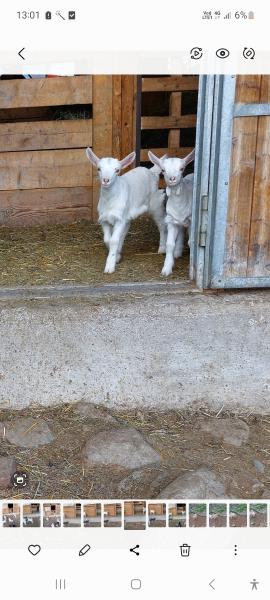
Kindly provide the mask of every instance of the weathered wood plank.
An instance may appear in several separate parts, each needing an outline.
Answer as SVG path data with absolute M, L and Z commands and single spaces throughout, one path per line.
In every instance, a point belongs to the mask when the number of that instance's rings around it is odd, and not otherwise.
M 247 276 L 251 277 L 270 276 L 270 117 L 259 117 L 258 133 L 257 138 L 256 162 L 252 211 L 249 242 L 249 250 Z
M 259 101 L 259 92 L 261 84 L 261 75 L 238 75 L 237 78 L 235 99 L 235 103 L 255 103 Z
M 121 134 L 122 126 L 122 86 L 121 75 L 113 75 L 113 96 L 112 100 L 113 104 L 112 111 L 112 152 L 114 157 L 118 158 L 122 158 Z
M 141 122 L 141 127 L 143 130 L 148 129 L 168 129 L 187 128 L 191 128 L 196 127 L 197 115 L 184 115 L 179 117 L 170 116 L 160 117 L 154 116 L 156 117 L 142 117 Z
M 245 277 L 247 273 L 247 267 L 250 227 L 253 196 L 255 166 L 258 122 L 258 117 L 239 117 L 234 120 L 232 148 L 232 154 L 227 223 L 226 239 L 225 268 L 226 275 L 232 277 L 236 276 Z M 258 102 L 260 98 L 260 92 L 261 76 L 241 76 L 237 78 L 236 97 L 236 102 Z
M 99 157 L 108 156 L 112 156 L 113 152 L 112 144 L 113 140 L 113 131 L 112 127 L 113 111 L 113 80 L 111 76 L 105 75 L 95 75 L 93 78 L 93 150 Z M 97 172 L 94 169 L 93 174 L 93 220 L 97 220 L 97 206 L 99 195 L 100 184 Z
M 122 78 L 122 147 L 122 158 L 131 152 L 135 150 L 136 146 L 135 137 L 135 132 L 134 113 L 136 93 L 135 86 L 135 76 L 125 75 Z M 134 168 L 132 164 L 130 168 Z
M 51 106 L 78 104 L 92 104 L 92 75 L 78 76 L 62 77 L 22 80 L 18 79 L 0 81 L 0 109 L 13 108 Z
M 185 147 L 178 147 L 174 148 L 172 147 L 170 148 L 151 148 L 152 152 L 159 157 L 164 156 L 162 155 L 167 154 L 172 157 L 176 157 L 183 158 L 193 150 L 193 148 Z M 140 159 L 143 163 L 144 162 L 148 161 L 148 149 L 142 149 L 140 155 Z
M 16 123 L 4 123 L 0 124 L 0 152 L 28 150 L 57 149 L 66 148 L 82 148 L 92 145 L 92 119 L 86 119 L 84 120 L 71 120 Z
M 251 222 L 249 244 L 248 266 L 247 275 L 253 277 L 270 276 L 270 116 L 258 118 L 258 130 L 256 156 L 256 163 L 253 200 Z M 261 103 L 270 103 L 270 76 L 262 76 L 260 98 Z
M 198 76 L 167 76 L 165 77 L 148 77 L 142 78 L 142 92 L 166 91 L 170 92 L 175 91 L 194 91 L 198 90 L 199 80 Z
M 92 186 L 92 168 L 83 149 L 73 149 L 71 150 L 53 150 L 0 153 L 0 190 L 9 190 L 22 189 L 67 187 L 84 186 Z
M 81 187 L 69 188 L 36 189 L 30 190 L 0 191 L 0 225 L 5 226 L 16 227 L 63 223 L 69 223 L 81 219 L 86 219 L 91 220 L 92 216 L 92 188 Z
M 175 117 L 181 117 L 182 92 L 172 92 L 170 96 L 170 116 Z M 180 129 L 170 129 L 168 137 L 168 148 L 174 148 L 180 146 Z

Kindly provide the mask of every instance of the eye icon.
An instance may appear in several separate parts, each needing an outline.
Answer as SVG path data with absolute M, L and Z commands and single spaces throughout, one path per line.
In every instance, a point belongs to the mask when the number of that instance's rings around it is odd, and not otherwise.
M 216 56 L 221 59 L 224 59 L 229 57 L 230 53 L 228 49 L 224 48 L 221 48 L 216 51 Z

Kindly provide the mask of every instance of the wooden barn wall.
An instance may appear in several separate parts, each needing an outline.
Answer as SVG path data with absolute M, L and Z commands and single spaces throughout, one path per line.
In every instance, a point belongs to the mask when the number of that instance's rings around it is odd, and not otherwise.
M 185 156 L 192 148 L 183 143 L 184 130 L 196 130 L 196 109 L 189 111 L 194 114 L 186 114 L 182 101 L 186 92 L 198 92 L 198 76 L 154 76 L 141 78 L 142 95 L 151 93 L 154 109 L 157 102 L 157 94 L 165 94 L 168 101 L 168 112 L 159 116 L 153 112 L 140 118 L 137 108 L 138 77 L 131 75 L 107 75 L 89 76 L 79 76 L 32 79 L 20 79 L 0 80 L 0 224 L 13 227 L 74 222 L 80 219 L 96 220 L 100 184 L 96 169 L 92 168 L 85 154 L 85 146 L 90 146 L 98 156 L 112 156 L 121 158 L 139 147 L 139 156 L 141 163 L 148 160 L 147 152 L 150 147 L 158 156 L 167 153 L 178 156 Z M 167 140 L 164 147 L 156 147 L 149 143 L 142 149 L 138 143 L 138 132 L 165 132 Z M 74 115 L 74 107 L 88 107 L 90 118 L 65 118 L 61 115 L 56 121 L 51 114 L 60 107 Z
M 0 80 L 0 225 L 21 226 L 49 223 L 59 223 L 73 221 L 77 218 L 92 218 L 92 170 L 82 149 L 87 145 L 92 145 L 92 119 L 78 120 L 37 120 L 36 113 L 29 113 L 29 109 L 38 110 L 51 107 L 92 104 L 92 76 L 88 76 L 30 79 Z
M 121 157 L 135 149 L 135 114 L 136 80 L 135 76 L 75 76 L 34 79 L 30 80 L 14 79 L 0 81 L 0 224 L 12 227 L 71 222 L 81 219 L 95 220 L 99 186 L 98 178 L 85 154 L 85 146 L 90 146 L 100 156 L 112 155 Z M 74 105 L 87 105 L 92 111 L 92 118 L 59 120 L 42 120 L 42 115 L 47 108 L 68 107 Z
M 233 128 L 233 140 L 226 241 L 226 276 L 231 277 L 261 277 L 270 275 L 270 116 L 265 116 L 235 117 Z M 235 103 L 270 103 L 270 76 L 237 76 Z

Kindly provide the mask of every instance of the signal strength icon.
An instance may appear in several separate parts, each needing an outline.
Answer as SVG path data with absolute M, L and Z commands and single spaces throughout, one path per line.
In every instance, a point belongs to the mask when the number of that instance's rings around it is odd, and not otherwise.
M 231 19 L 231 12 L 227 13 L 224 17 L 224 19 Z

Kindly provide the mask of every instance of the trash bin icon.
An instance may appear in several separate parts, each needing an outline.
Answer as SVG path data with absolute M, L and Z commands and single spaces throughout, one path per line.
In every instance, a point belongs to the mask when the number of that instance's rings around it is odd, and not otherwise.
M 180 546 L 181 555 L 182 557 L 186 557 L 190 556 L 190 551 L 191 547 L 187 544 L 185 543 Z

